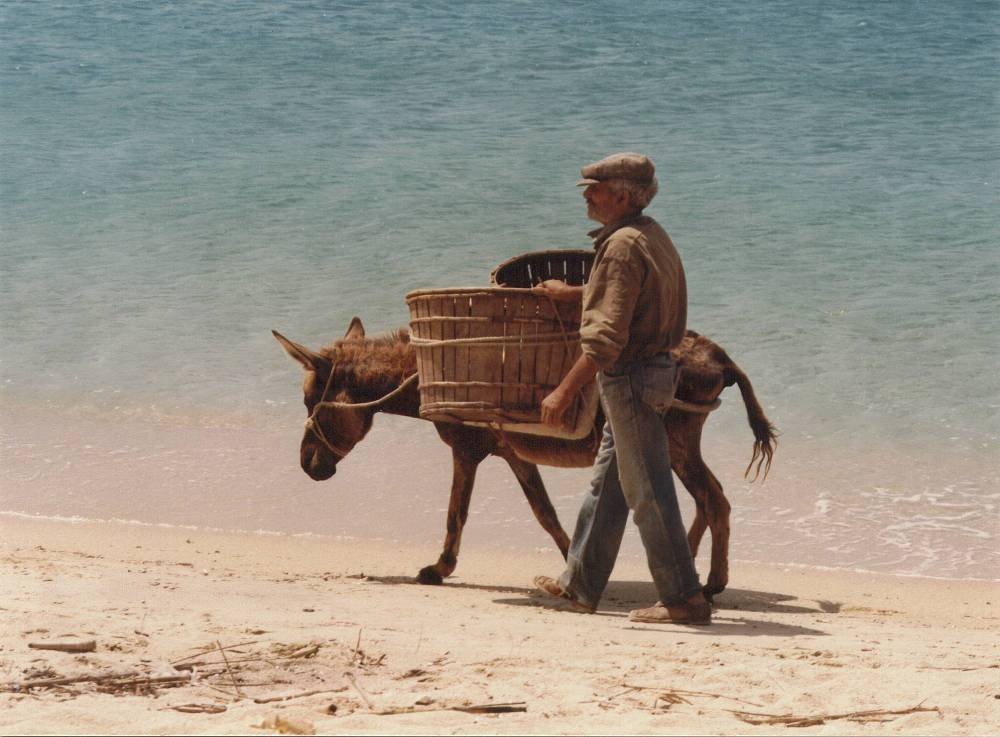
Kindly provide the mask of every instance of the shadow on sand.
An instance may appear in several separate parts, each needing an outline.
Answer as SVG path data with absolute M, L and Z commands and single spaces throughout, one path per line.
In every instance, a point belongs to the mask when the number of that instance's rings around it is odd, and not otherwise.
M 752 612 L 774 614 L 836 614 L 842 606 L 838 603 L 822 600 L 800 600 L 787 594 L 739 589 L 728 589 L 715 597 L 713 604 L 713 624 L 709 627 L 684 627 L 685 631 L 698 634 L 752 636 L 825 636 L 827 632 L 800 625 L 774 622 L 740 616 L 738 612 Z M 468 583 L 450 579 L 443 585 L 447 587 L 501 594 L 516 594 L 518 598 L 500 598 L 492 600 L 497 604 L 519 607 L 530 606 L 574 613 L 583 616 L 613 617 L 621 619 L 626 628 L 653 632 L 665 631 L 664 626 L 629 623 L 627 617 L 630 610 L 652 604 L 658 597 L 651 582 L 615 581 L 609 583 L 599 609 L 594 615 L 579 614 L 566 607 L 565 603 L 534 591 L 529 587 L 496 586 Z M 415 578 L 403 576 L 366 576 L 356 575 L 351 577 L 389 585 L 404 585 L 423 586 Z M 665 625 L 674 631 L 679 625 Z
M 506 594 L 519 594 L 524 595 L 531 592 L 530 586 L 516 587 L 466 583 L 449 578 L 441 586 L 447 588 L 454 588 Z M 411 585 L 430 588 L 435 588 L 434 585 L 422 584 L 414 577 L 398 576 L 351 575 L 346 578 L 373 581 L 379 583 L 391 585 Z
M 839 612 L 843 604 L 824 600 L 802 600 L 790 595 L 779 593 L 730 588 L 713 598 L 713 608 L 716 613 L 727 610 L 766 613 L 799 614 L 831 614 Z M 622 581 L 611 581 L 608 586 L 601 603 L 601 610 L 626 611 L 639 607 L 649 606 L 659 598 L 652 582 Z
M 608 617 L 620 620 L 624 628 L 649 632 L 671 632 L 676 633 L 678 628 L 695 635 L 728 636 L 760 636 L 783 637 L 808 636 L 827 636 L 825 631 L 799 625 L 782 623 L 751 618 L 730 616 L 724 609 L 715 608 L 711 627 L 668 624 L 662 625 L 629 622 L 628 615 L 630 609 L 649 605 L 649 601 L 642 603 L 636 602 L 623 608 L 618 602 L 607 606 L 603 600 L 598 611 L 592 615 L 579 613 L 568 607 L 565 603 L 539 593 L 533 593 L 528 598 L 512 599 L 494 599 L 494 603 L 510 606 L 543 608 L 581 616 Z M 815 611 L 802 608 L 802 612 Z

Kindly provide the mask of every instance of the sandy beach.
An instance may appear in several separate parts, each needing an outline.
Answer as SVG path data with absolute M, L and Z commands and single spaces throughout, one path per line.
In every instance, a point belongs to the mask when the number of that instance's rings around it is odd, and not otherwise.
M 478 733 L 841 734 L 988 734 L 1000 729 L 1000 653 L 996 641 L 1000 585 L 990 582 L 948 581 L 734 562 L 731 588 L 717 598 L 714 624 L 707 628 L 630 624 L 627 611 L 655 597 L 646 572 L 632 561 L 621 562 L 597 615 L 575 614 L 533 594 L 529 583 L 535 573 L 557 573 L 561 562 L 556 551 L 499 557 L 486 547 L 464 550 L 457 575 L 440 587 L 419 587 L 411 577 L 436 551 L 308 537 L 215 533 L 172 527 L 43 520 L 8 515 L 0 518 L 4 601 L 0 642 L 0 734 Z M 39 649 L 57 643 L 89 646 L 92 652 Z
M 15 2 L 0 9 L 0 573 L 0 734 L 701 734 L 1000 735 L 1000 371 L 997 181 L 997 3 L 840 2 L 836 3 L 585 3 Z M 691 383 L 700 393 L 729 384 L 699 431 L 692 424 L 671 458 L 696 495 L 702 457 L 730 502 L 729 579 L 708 628 L 630 623 L 629 611 L 656 601 L 637 525 L 628 523 L 611 583 L 595 615 L 575 613 L 532 589 L 533 577 L 561 573 L 555 524 L 540 525 L 521 485 L 529 470 L 493 455 L 477 466 L 456 572 L 440 586 L 417 585 L 416 575 L 442 552 L 453 484 L 472 478 L 433 425 L 391 400 L 369 419 L 368 411 L 322 409 L 305 429 L 317 400 L 363 402 L 389 395 L 418 344 L 438 358 L 427 387 L 460 389 L 477 413 L 479 395 L 540 399 L 562 352 L 568 366 L 575 318 L 544 327 L 549 308 L 503 292 L 476 306 L 499 265 L 533 252 L 510 285 L 580 275 L 568 253 L 597 245 L 587 232 L 642 209 L 670 235 L 642 231 L 644 263 L 610 252 L 628 297 L 596 280 L 587 305 L 604 304 L 604 352 L 674 334 L 684 293 L 686 326 L 721 347 L 735 365 Z M 539 471 L 562 530 L 572 534 L 593 474 L 591 467 L 542 466 Z M 626 209 L 613 186 L 581 189 L 593 162 L 625 150 L 642 154 Z M 780 438 L 769 475 L 744 474 L 754 449 L 743 375 Z M 386 360 L 352 342 L 332 362 L 295 359 L 274 331 L 314 352 L 360 330 L 355 315 Z M 415 316 L 406 295 L 433 291 L 455 295 Z M 677 484 L 681 516 L 691 526 L 696 502 Z M 706 536 L 695 563 L 705 582 L 712 552 Z

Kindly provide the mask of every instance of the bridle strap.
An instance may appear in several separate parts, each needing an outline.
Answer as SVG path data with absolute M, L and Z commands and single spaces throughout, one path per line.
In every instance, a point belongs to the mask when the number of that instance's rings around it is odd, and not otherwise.
M 343 458 L 348 454 L 353 447 L 345 449 L 331 442 L 326 436 L 322 430 L 318 418 L 318 413 L 319 409 L 327 404 L 326 399 L 332 384 L 337 362 L 332 362 L 327 381 L 322 392 L 320 401 L 315 405 L 310 415 L 305 422 L 305 427 L 307 432 L 312 432 L 315 436 L 330 452 Z
M 410 376 L 395 389 L 377 400 L 356 404 L 332 401 L 325 401 L 331 387 L 336 366 L 335 362 L 331 367 L 330 373 L 319 402 L 314 407 L 309 417 L 305 422 L 306 430 L 313 433 L 316 437 L 330 452 L 343 458 L 353 449 L 354 444 L 347 448 L 340 447 L 328 439 L 322 430 L 318 417 L 318 413 L 321 408 L 326 407 L 360 409 L 379 408 L 388 401 L 404 391 L 419 378 L 416 373 Z
M 353 449 L 353 445 L 349 448 L 343 448 L 334 444 L 326 437 L 317 421 L 311 415 L 305 422 L 305 427 L 307 431 L 311 431 L 318 440 L 332 453 L 343 458 Z

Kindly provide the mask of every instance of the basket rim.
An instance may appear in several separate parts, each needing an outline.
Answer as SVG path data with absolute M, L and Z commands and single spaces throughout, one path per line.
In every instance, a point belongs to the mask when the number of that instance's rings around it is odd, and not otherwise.
M 519 261 L 534 257 L 542 257 L 552 255 L 562 255 L 593 256 L 596 251 L 592 248 L 559 248 L 528 252 L 509 258 L 496 266 L 491 272 L 490 276 L 491 282 L 495 283 L 496 274 L 502 269 Z
M 451 294 L 465 296 L 476 294 L 482 294 L 486 296 L 521 296 L 534 293 L 538 296 L 531 288 L 488 286 L 472 286 L 468 287 L 457 287 L 422 289 L 411 291 L 404 296 L 407 303 L 418 298 L 426 296 L 445 296 Z

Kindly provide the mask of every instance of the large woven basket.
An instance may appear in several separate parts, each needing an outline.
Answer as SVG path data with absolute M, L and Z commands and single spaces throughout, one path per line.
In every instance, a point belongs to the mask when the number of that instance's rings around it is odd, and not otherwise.
M 499 286 L 527 288 L 549 279 L 558 279 L 574 286 L 581 286 L 589 280 L 595 253 L 592 249 L 556 249 L 528 253 L 517 256 L 502 263 L 494 269 L 491 275 L 491 281 Z
M 591 433 L 598 402 L 596 388 L 591 382 L 566 415 L 566 428 L 554 429 L 540 423 L 540 401 L 557 386 L 579 355 L 579 304 L 557 303 L 528 289 L 475 287 L 413 291 L 406 296 L 411 318 L 411 341 L 416 349 L 421 404 L 420 415 L 427 419 L 497 427 L 506 431 L 579 438 Z

